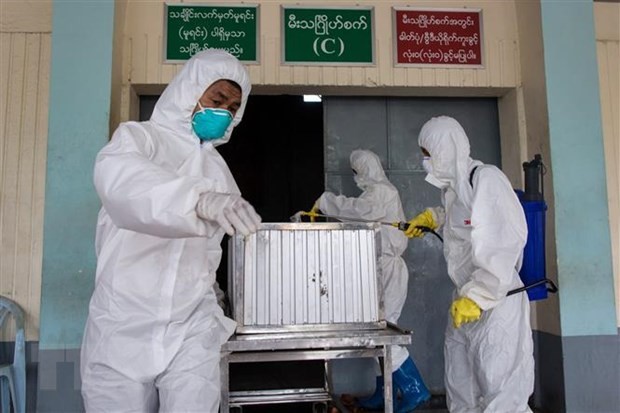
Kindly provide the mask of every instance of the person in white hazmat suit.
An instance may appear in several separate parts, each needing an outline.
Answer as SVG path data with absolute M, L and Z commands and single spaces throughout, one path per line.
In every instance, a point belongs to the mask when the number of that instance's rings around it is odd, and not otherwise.
M 441 189 L 443 207 L 429 208 L 411 220 L 406 235 L 410 237 L 420 237 L 424 235 L 416 226 L 425 226 L 435 229 L 443 226 L 444 250 L 449 276 L 456 285 L 450 312 L 453 321 L 448 323 L 445 335 L 445 379 L 448 409 L 454 413 L 464 412 L 507 413 L 531 412 L 527 403 L 534 386 L 534 364 L 529 302 L 526 293 L 505 296 L 509 291 L 524 286 L 518 275 L 527 238 L 527 226 L 523 210 L 508 180 L 501 170 L 471 158 L 468 138 L 460 124 L 453 118 L 442 116 L 430 119 L 423 127 L 419 135 L 419 144 L 425 156 L 423 165 L 427 173 L 426 181 Z
M 96 249 L 98 259 L 94 292 L 91 298 L 81 354 L 82 392 L 87 412 L 218 412 L 220 398 L 219 365 L 221 344 L 226 341 L 236 328 L 234 321 L 225 317 L 217 303 L 214 285 L 221 254 L 220 243 L 225 232 L 231 235 L 236 232 L 246 235 L 257 230 L 261 220 L 249 203 L 243 199 L 230 171 L 215 147 L 228 141 L 233 129 L 241 120 L 251 88 L 248 73 L 236 58 L 223 51 L 207 50 L 197 54 L 188 61 L 162 94 L 149 121 L 124 123 L 119 126 L 111 140 L 97 155 L 94 171 L 94 183 L 102 204 L 97 224 Z
M 373 221 L 402 222 L 405 218 L 398 190 L 387 179 L 378 156 L 369 150 L 354 150 L 350 156 L 350 163 L 356 184 L 364 192 L 358 197 L 348 197 L 330 192 L 324 192 L 315 203 L 314 212 L 321 211 L 325 214 Z M 384 308 L 386 321 L 397 323 L 407 296 L 409 273 L 402 255 L 406 249 L 408 241 L 404 233 L 395 227 L 384 225 L 381 229 L 381 239 L 382 253 L 380 259 L 384 297 Z M 399 413 L 411 411 L 431 397 L 418 370 L 405 347 L 401 346 L 392 346 L 393 381 L 395 394 L 394 401 L 394 412 Z M 384 404 L 384 382 L 377 362 L 376 390 L 371 396 L 357 400 L 358 405 L 366 409 L 381 409 Z M 395 397 L 400 393 L 400 398 Z

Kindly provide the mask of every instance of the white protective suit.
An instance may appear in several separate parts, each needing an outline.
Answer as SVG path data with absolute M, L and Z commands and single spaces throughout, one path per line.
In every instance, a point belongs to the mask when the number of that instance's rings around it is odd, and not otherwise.
M 523 286 L 518 274 L 522 260 L 522 252 L 527 239 L 527 227 L 523 210 L 508 180 L 498 168 L 471 159 L 468 139 L 460 124 L 454 119 L 443 116 L 429 120 L 423 127 L 419 136 L 419 145 L 429 151 L 432 168 L 426 180 L 436 185 L 443 185 L 442 194 L 445 216 L 441 207 L 434 209 L 434 216 L 443 227 L 444 251 L 449 275 L 456 288 L 454 297 L 469 297 L 483 310 L 480 320 L 464 324 L 458 330 L 449 322 L 446 330 L 445 347 L 445 373 L 448 407 L 452 413 L 466 412 L 511 413 L 530 412 L 527 402 L 534 385 L 534 364 L 529 302 L 526 292 L 506 297 L 508 291 Z M 470 185 L 470 172 L 477 167 Z
M 233 127 L 241 121 L 251 86 L 246 69 L 232 56 L 219 50 L 208 50 L 192 57 L 163 92 L 149 121 L 122 123 L 96 158 L 94 182 L 102 204 L 97 225 L 96 250 L 98 259 L 95 288 L 90 304 L 81 357 L 82 391 L 87 412 L 142 412 L 157 410 L 159 393 L 159 407 L 161 412 L 218 412 L 220 393 L 219 371 L 220 347 L 235 330 L 235 321 L 226 318 L 218 305 L 214 289 L 216 273 L 221 257 L 220 243 L 225 232 L 215 222 L 200 220 L 195 210 L 201 192 L 240 193 L 229 168 L 214 147 L 229 140 Z M 220 79 L 231 79 L 242 88 L 242 104 L 222 139 L 201 144 L 192 131 L 191 116 L 197 102 L 207 88 Z
M 374 221 L 395 222 L 404 221 L 405 217 L 398 191 L 388 180 L 381 165 L 381 161 L 376 154 L 367 150 L 354 150 L 350 156 L 351 167 L 357 172 L 354 178 L 359 188 L 364 192 L 357 198 L 334 194 L 330 192 L 323 193 L 318 200 L 319 209 L 326 214 Z M 409 242 L 403 232 L 394 227 L 384 225 L 381 229 L 382 254 L 380 258 L 384 293 L 384 308 L 386 321 L 397 323 L 407 295 L 408 281 L 408 270 L 402 256 Z M 397 370 L 400 366 L 409 356 L 407 349 L 401 346 L 392 346 L 392 363 L 393 371 Z

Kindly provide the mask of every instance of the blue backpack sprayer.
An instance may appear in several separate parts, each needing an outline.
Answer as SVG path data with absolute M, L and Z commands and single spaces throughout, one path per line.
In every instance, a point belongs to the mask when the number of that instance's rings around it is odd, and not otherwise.
M 546 299 L 549 293 L 555 293 L 559 290 L 552 280 L 546 279 L 545 240 L 545 214 L 547 207 L 544 198 L 543 176 L 545 168 L 540 154 L 536 154 L 532 161 L 523 163 L 525 182 L 525 191 L 515 190 L 524 211 L 528 230 L 528 236 L 524 249 L 522 266 L 519 274 L 524 286 L 507 292 L 507 296 L 526 291 L 530 301 Z M 469 182 L 473 188 L 473 177 L 477 167 L 470 172 Z M 439 239 L 442 238 L 431 230 Z
M 523 262 L 519 275 L 525 287 L 510 291 L 509 295 L 526 290 L 530 301 L 546 299 L 549 292 L 555 293 L 559 290 L 552 281 L 546 278 L 545 241 L 545 215 L 547 208 L 544 198 L 543 176 L 545 171 L 545 167 L 540 154 L 536 154 L 532 161 L 523 163 L 525 187 L 525 191 L 516 191 L 525 214 L 528 230 L 528 236 L 526 245 L 524 249 Z
M 526 291 L 530 301 L 546 299 L 549 292 L 555 293 L 559 290 L 552 280 L 546 279 L 545 240 L 545 214 L 547 206 L 544 200 L 544 194 L 543 177 L 545 170 L 541 155 L 537 153 L 532 161 L 523 163 L 525 187 L 525 191 L 515 190 L 524 211 L 528 230 L 528 236 L 524 249 L 522 266 L 519 274 L 524 286 L 507 292 L 507 296 Z M 473 177 L 477 167 L 470 172 L 469 182 L 473 188 Z

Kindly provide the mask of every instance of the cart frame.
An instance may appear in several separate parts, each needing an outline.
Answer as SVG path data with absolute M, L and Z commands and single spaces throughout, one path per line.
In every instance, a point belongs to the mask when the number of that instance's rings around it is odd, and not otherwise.
M 389 323 L 385 329 L 380 329 L 334 332 L 302 332 L 235 335 L 222 346 L 220 364 L 221 392 L 220 413 L 229 413 L 231 408 L 236 408 L 242 411 L 242 406 L 247 405 L 301 402 L 326 402 L 332 400 L 329 380 L 326 380 L 324 388 L 308 388 L 267 390 L 229 391 L 229 363 L 270 362 L 300 360 L 326 360 L 348 358 L 381 357 L 383 362 L 385 413 L 393 413 L 391 345 L 411 345 L 411 332 Z

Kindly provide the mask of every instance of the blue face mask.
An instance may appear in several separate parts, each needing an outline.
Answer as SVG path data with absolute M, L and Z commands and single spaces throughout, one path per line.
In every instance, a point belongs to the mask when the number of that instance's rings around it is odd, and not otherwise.
M 195 133 L 201 141 L 207 141 L 222 138 L 233 120 L 233 116 L 229 110 L 213 108 L 204 108 L 198 103 L 200 110 L 193 115 L 192 120 L 192 126 Z

